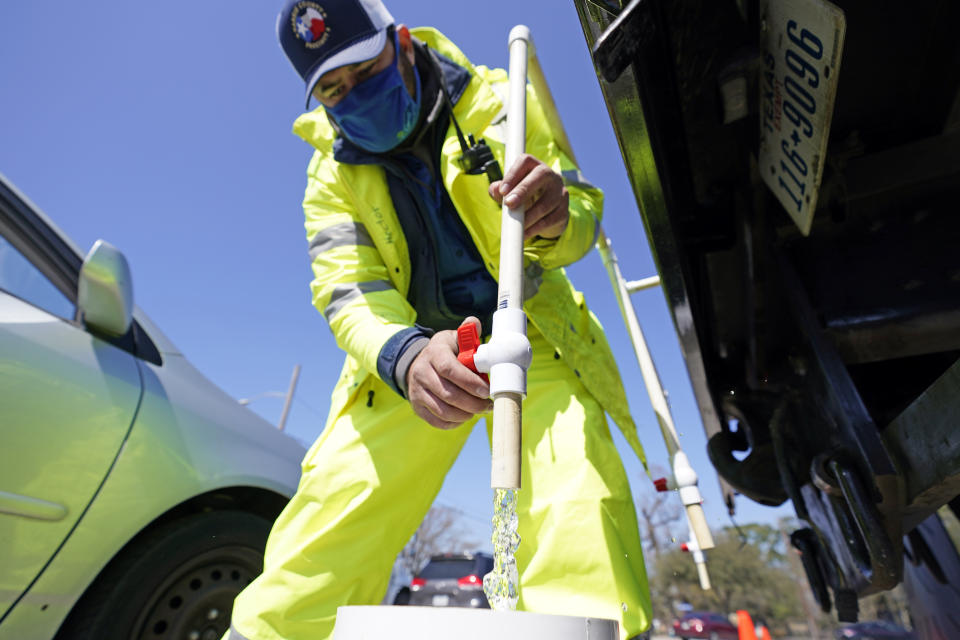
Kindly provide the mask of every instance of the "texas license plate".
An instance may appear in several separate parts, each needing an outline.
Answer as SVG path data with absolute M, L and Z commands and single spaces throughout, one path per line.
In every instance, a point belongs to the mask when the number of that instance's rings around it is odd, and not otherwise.
M 758 167 L 764 180 L 805 236 L 809 233 L 822 180 L 831 120 L 836 95 L 845 29 L 845 17 L 841 10 L 825 0 L 760 0 L 762 71 L 760 82 L 760 136 Z
M 445 594 L 439 594 L 433 596 L 432 601 L 432 606 L 448 606 L 450 597 Z

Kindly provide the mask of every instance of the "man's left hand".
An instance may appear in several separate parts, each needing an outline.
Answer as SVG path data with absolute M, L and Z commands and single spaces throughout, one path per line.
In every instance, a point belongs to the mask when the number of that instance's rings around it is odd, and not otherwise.
M 490 196 L 499 204 L 505 204 L 512 209 L 521 209 L 525 211 L 524 230 L 524 241 L 536 236 L 551 239 L 559 237 L 566 227 L 569 217 L 569 196 L 560 175 L 538 159 L 528 154 L 522 154 L 509 169 L 502 180 L 491 183 L 488 191 Z

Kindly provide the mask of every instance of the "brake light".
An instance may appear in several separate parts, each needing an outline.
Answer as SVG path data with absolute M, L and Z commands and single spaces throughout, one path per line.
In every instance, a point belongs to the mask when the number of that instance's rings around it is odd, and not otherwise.
M 411 582 L 411 589 L 417 589 L 422 588 L 426 583 L 426 579 L 418 577 L 414 577 Z
M 472 574 L 472 575 L 465 576 L 458 579 L 458 586 L 463 587 L 475 587 L 480 586 L 482 581 L 476 575 Z

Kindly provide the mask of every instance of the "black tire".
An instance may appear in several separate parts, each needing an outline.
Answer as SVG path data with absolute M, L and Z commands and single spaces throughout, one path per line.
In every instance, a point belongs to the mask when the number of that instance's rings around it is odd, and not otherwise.
M 137 538 L 111 562 L 79 601 L 59 631 L 56 640 L 100 640 L 106 638 L 122 638 L 126 640 L 218 640 L 229 627 L 233 601 L 237 594 L 261 572 L 264 545 L 272 523 L 263 518 L 249 513 L 229 511 L 215 511 L 189 516 L 166 524 Z

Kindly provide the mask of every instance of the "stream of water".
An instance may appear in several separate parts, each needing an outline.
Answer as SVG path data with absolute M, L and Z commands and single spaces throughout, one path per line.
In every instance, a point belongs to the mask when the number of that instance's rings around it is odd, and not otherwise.
M 520 542 L 518 531 L 517 500 L 517 492 L 513 489 L 499 489 L 495 491 L 492 541 L 494 549 L 494 569 L 483 578 L 483 589 L 493 610 L 498 611 L 515 611 L 519 596 L 518 581 L 518 571 L 516 563 L 515 554 Z

